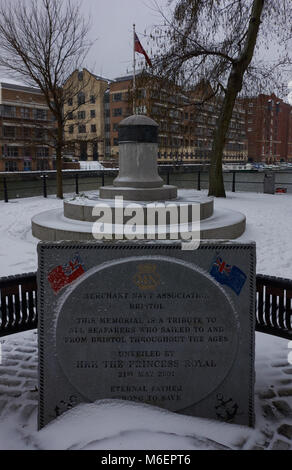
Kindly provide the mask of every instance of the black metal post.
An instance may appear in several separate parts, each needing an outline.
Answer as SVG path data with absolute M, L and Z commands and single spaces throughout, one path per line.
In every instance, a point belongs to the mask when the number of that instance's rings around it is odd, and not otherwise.
M 10 202 L 8 200 L 8 196 L 7 181 L 5 176 L 3 180 L 4 190 L 4 197 L 5 203 L 6 203 Z
M 77 174 L 75 174 L 75 192 L 78 196 L 79 192 L 79 175 Z
M 43 178 L 43 197 L 46 198 L 47 198 L 47 175 L 43 174 L 45 175 L 40 176 Z
M 235 192 L 236 176 L 236 173 L 237 172 L 233 171 L 232 184 L 232 192 Z
M 199 190 L 201 190 L 201 173 L 199 170 L 198 174 L 197 183 L 197 190 L 201 191 Z
M 170 172 L 168 172 L 167 175 L 167 185 L 171 184 L 170 183 Z
M 103 171 L 102 176 L 102 186 L 105 186 L 105 176 Z

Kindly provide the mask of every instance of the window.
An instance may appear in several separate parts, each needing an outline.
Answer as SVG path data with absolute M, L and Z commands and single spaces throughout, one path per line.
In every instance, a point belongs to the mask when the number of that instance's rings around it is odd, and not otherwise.
M 24 107 L 20 108 L 20 110 L 21 118 L 25 119 L 29 119 L 30 117 L 30 110 L 29 108 L 25 108 Z
M 23 156 L 26 157 L 30 157 L 31 155 L 31 148 L 29 147 L 24 147 L 22 153 L 23 151 Z
M 139 89 L 137 94 L 138 98 L 143 99 L 141 98 L 146 98 L 146 90 L 144 89 Z
M 114 123 L 113 126 L 113 131 L 116 132 L 118 131 L 118 123 Z
M 13 160 L 11 161 L 6 161 L 5 164 L 5 171 L 17 171 L 18 167 L 17 169 L 17 161 L 13 161 Z
M 74 99 L 70 98 L 68 100 L 68 106 L 72 106 L 73 104 L 73 100 Z
M 78 119 L 85 119 L 86 115 L 86 112 L 84 111 L 78 111 Z
M 110 132 L 110 124 L 105 124 L 105 132 Z
M 82 92 L 81 91 L 78 95 L 78 104 L 79 106 L 83 104 L 85 104 L 85 94 Z
M 47 111 L 43 109 L 35 109 L 33 110 L 34 112 L 34 119 L 39 120 L 47 120 Z
M 91 104 L 95 104 L 96 100 L 96 99 L 95 95 L 91 95 L 90 98 L 90 102 Z
M 47 120 L 48 118 L 48 114 L 47 110 L 42 109 L 38 109 L 36 110 L 35 111 L 35 118 L 38 120 Z
M 31 161 L 29 160 L 24 160 L 24 164 L 23 169 L 25 171 L 31 171 Z
M 30 133 L 30 128 L 26 127 L 23 127 L 23 138 L 26 139 L 30 137 L 31 131 Z
M 4 145 L 2 149 L 3 155 L 6 157 L 17 157 L 18 155 L 18 147 L 12 146 L 10 146 Z
M 119 142 L 118 143 L 118 138 L 114 138 L 113 140 L 113 144 L 114 146 L 118 146 Z
M 47 133 L 45 129 L 40 128 L 36 128 L 34 131 L 35 137 L 37 140 L 45 140 L 47 135 Z
M 86 133 L 86 126 L 84 125 L 79 125 L 78 128 L 78 132 L 81 133 Z
M 49 157 L 49 149 L 46 147 L 38 147 L 36 150 L 36 157 L 45 158 Z
M 113 94 L 113 101 L 115 102 L 122 101 L 122 93 L 117 93 Z
M 105 117 L 110 117 L 110 110 L 109 109 L 105 111 Z
M 92 133 L 96 133 L 96 125 L 91 125 L 91 131 Z
M 3 117 L 15 117 L 16 115 L 16 108 L 13 106 L 4 105 L 2 108 Z
M 121 116 L 122 114 L 122 108 L 114 108 L 114 116 Z
M 78 79 L 79 81 L 83 81 L 83 71 L 79 71 L 81 72 L 78 72 Z
M 69 128 L 69 134 L 73 134 L 74 132 L 74 125 L 70 125 Z
M 3 126 L 3 135 L 4 137 L 13 138 L 15 137 L 16 131 L 15 127 L 9 126 Z
M 142 115 L 142 114 L 146 114 L 147 110 L 146 106 L 144 105 L 142 106 L 140 106 L 136 107 L 136 113 Z
M 68 114 L 68 120 L 73 120 L 73 113 L 71 112 L 69 113 Z
M 91 118 L 95 118 L 96 116 L 96 111 L 95 110 L 91 110 L 90 113 Z
M 37 165 L 37 169 L 38 171 L 42 171 L 49 170 L 49 167 L 48 160 L 44 159 L 40 159 L 39 161 L 38 159 Z

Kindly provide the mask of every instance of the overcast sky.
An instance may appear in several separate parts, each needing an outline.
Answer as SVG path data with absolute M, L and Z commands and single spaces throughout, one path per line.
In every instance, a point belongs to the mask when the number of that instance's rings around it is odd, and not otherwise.
M 111 79 L 127 74 L 127 69 L 130 73 L 133 68 L 133 23 L 136 23 L 136 31 L 142 44 L 146 51 L 150 54 L 147 38 L 143 36 L 145 29 L 150 32 L 151 26 L 163 23 L 163 20 L 154 3 L 159 5 L 165 13 L 170 10 L 167 6 L 168 0 L 83 0 L 81 4 L 85 15 L 90 15 L 92 25 L 91 34 L 92 39 L 97 39 L 88 57 L 87 65 L 90 70 L 98 75 Z M 144 60 L 143 56 L 136 54 L 137 59 Z M 273 49 L 269 50 L 269 58 Z M 81 0 L 72 0 L 79 3 Z
M 97 74 L 112 79 L 126 74 L 127 69 L 132 70 L 133 56 L 133 23 L 136 23 L 136 31 L 143 46 L 147 51 L 147 42 L 143 37 L 145 28 L 149 30 L 151 26 L 162 22 L 161 17 L 157 11 L 154 11 L 154 0 L 83 0 L 82 5 L 85 14 L 90 14 L 92 24 L 91 35 L 96 41 L 88 58 L 88 67 Z M 167 0 L 157 0 L 158 5 L 165 5 Z
M 95 40 L 85 65 L 89 70 L 96 74 L 106 78 L 113 79 L 132 72 L 133 68 L 133 23 L 136 23 L 136 31 L 142 44 L 146 51 L 150 55 L 151 51 L 144 34 L 145 28 L 148 34 L 154 25 L 163 24 L 163 19 L 157 9 L 156 3 L 164 12 L 169 12 L 169 7 L 167 7 L 168 0 L 72 0 L 80 5 L 85 17 L 89 16 L 91 20 L 91 24 L 90 39 Z M 136 59 L 144 62 L 143 56 L 136 53 Z M 268 52 L 269 60 L 273 50 L 272 46 Z M 289 72 L 287 82 L 292 79 Z M 0 72 L 3 78 L 8 75 Z M 265 50 L 262 53 L 267 54 Z M 287 88 L 287 96 L 289 91 Z

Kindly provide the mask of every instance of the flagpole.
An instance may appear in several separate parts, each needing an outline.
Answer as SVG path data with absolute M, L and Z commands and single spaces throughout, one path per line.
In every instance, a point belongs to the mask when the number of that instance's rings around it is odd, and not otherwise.
M 135 24 L 133 24 L 133 114 L 136 114 L 136 105 L 135 101 L 136 85 L 136 67 L 135 48 Z

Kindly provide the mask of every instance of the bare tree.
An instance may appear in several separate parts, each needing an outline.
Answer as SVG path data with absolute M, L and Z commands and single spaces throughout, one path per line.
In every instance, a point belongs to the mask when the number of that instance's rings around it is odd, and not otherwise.
M 67 79 L 84 61 L 91 45 L 87 38 L 89 30 L 89 22 L 83 18 L 79 6 L 70 0 L 26 0 L 8 1 L 2 0 L 0 4 L 0 65 L 7 71 L 16 75 L 29 85 L 37 86 L 43 93 L 48 107 L 53 116 L 56 123 L 56 130 L 53 136 L 56 155 L 57 183 L 57 197 L 63 198 L 62 169 L 62 155 L 65 144 L 64 133 L 64 128 L 69 116 L 69 111 L 64 113 L 64 104 L 70 100 L 75 103 L 70 111 L 74 111 L 79 105 L 77 98 L 82 89 L 88 85 L 84 81 L 76 82 L 75 86 L 63 87 Z
M 209 195 L 225 197 L 222 167 L 223 152 L 236 99 L 245 89 L 249 91 L 263 89 L 277 92 L 284 84 L 285 73 L 291 64 L 292 5 L 288 0 L 277 1 L 273 0 L 176 0 L 169 19 L 161 10 L 164 20 L 164 25 L 155 29 L 151 36 L 159 48 L 159 52 L 152 61 L 155 65 L 157 73 L 172 79 L 184 86 L 190 86 L 203 80 L 210 83 L 214 92 L 210 97 L 218 96 L 220 110 L 213 138 L 209 177 Z M 173 5 L 174 1 L 170 0 L 168 4 Z

